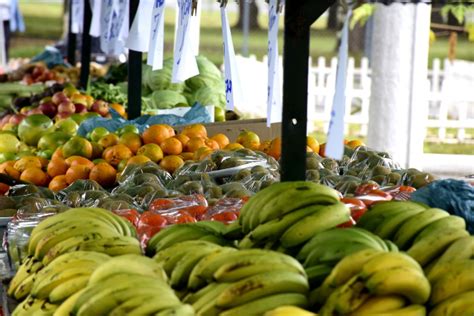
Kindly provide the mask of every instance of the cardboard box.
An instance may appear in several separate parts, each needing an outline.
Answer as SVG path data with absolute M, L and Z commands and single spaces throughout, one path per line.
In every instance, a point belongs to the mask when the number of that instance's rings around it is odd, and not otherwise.
M 225 134 L 231 141 L 231 142 L 235 141 L 240 133 L 245 130 L 249 130 L 257 133 L 262 141 L 267 140 L 271 140 L 276 137 L 281 137 L 281 123 L 276 123 L 272 124 L 270 128 L 266 126 L 266 119 L 252 119 L 250 120 L 240 120 L 232 121 L 220 122 L 205 124 L 207 131 L 210 136 L 220 133 Z M 185 126 L 178 126 L 174 128 L 178 131 L 181 131 Z

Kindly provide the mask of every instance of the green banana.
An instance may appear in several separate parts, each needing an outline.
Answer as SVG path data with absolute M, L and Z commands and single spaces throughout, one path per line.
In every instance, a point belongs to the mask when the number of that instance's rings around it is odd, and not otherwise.
M 49 302 L 55 304 L 60 303 L 64 301 L 69 297 L 76 293 L 80 290 L 86 287 L 90 277 L 90 275 L 81 275 L 63 282 L 63 283 L 56 286 L 49 294 Z
M 414 304 L 423 304 L 429 300 L 431 288 L 430 284 L 421 271 L 407 266 L 399 267 L 382 269 L 370 275 L 368 279 L 366 280 L 365 285 L 371 294 L 380 296 L 383 295 L 390 295 L 394 294 L 403 296 L 409 300 Z
M 270 271 L 262 274 L 255 275 L 234 283 L 226 289 L 217 297 L 216 306 L 220 308 L 228 308 L 238 306 L 264 296 L 281 293 L 295 293 L 306 294 L 309 288 L 307 278 L 298 273 L 287 271 Z
M 365 263 L 360 271 L 360 276 L 365 279 L 378 272 L 388 269 L 402 267 L 408 267 L 422 272 L 422 269 L 420 265 L 417 261 L 403 253 L 386 252 L 376 254 L 370 258 Z
M 393 242 L 391 240 L 385 239 L 384 241 L 387 246 L 388 250 L 388 251 L 393 252 L 398 252 L 399 250 L 398 246 Z
M 426 310 L 425 306 L 421 305 L 410 305 L 399 309 L 390 311 L 386 311 L 379 313 L 373 313 L 369 315 L 373 316 L 426 316 Z
M 282 246 L 288 248 L 300 245 L 313 237 L 317 233 L 333 228 L 342 223 L 347 222 L 350 218 L 350 209 L 343 203 L 338 202 L 331 205 L 329 205 L 316 212 L 311 215 L 305 217 L 288 228 L 280 239 Z
M 95 218 L 103 222 L 108 224 L 114 228 L 120 235 L 130 236 L 130 232 L 128 231 L 128 227 L 129 226 L 125 227 L 127 221 L 121 217 L 105 209 L 99 208 L 95 208 L 89 207 L 91 208 L 75 208 L 68 210 L 68 212 L 80 218 L 86 217 L 89 218 Z
M 474 236 L 470 236 L 462 237 L 454 242 L 450 245 L 439 259 L 439 263 L 456 261 L 457 260 L 461 260 L 474 258 Z
M 402 296 L 396 295 L 387 295 L 383 296 L 376 296 L 368 298 L 367 300 L 354 311 L 351 314 L 351 316 L 363 316 L 368 315 L 381 314 L 397 310 L 402 308 L 406 305 L 406 300 Z
M 191 305 L 178 305 L 178 306 L 166 309 L 163 310 L 157 313 L 156 316 L 194 316 L 195 312 Z
M 240 222 L 237 220 L 227 225 L 226 226 L 223 232 L 223 237 L 227 239 L 228 240 L 241 240 L 243 237 L 242 228 Z
M 79 245 L 79 250 L 88 251 L 94 251 L 104 253 L 111 256 L 117 256 L 127 254 L 132 254 L 141 255 L 142 253 L 139 241 L 136 238 L 128 236 L 117 236 L 115 237 L 98 239 L 85 241 Z
M 415 215 L 403 223 L 395 234 L 393 238 L 393 242 L 401 249 L 405 250 L 409 247 L 411 243 L 420 232 L 429 225 L 434 222 L 442 218 L 449 216 L 449 213 L 443 210 L 435 208 L 430 208 L 423 211 Z
M 170 226 L 164 228 L 152 237 L 150 239 L 148 242 L 146 249 L 146 254 L 151 257 L 155 255 L 157 251 L 156 247 L 159 242 L 164 238 L 168 236 L 176 233 L 182 229 L 182 228 L 188 226 L 185 224 L 178 224 Z
M 220 236 L 222 236 L 226 229 L 226 225 L 224 223 L 217 221 L 212 221 L 206 220 L 208 221 L 199 221 L 192 224 L 194 226 L 196 226 L 205 230 L 212 234 Z
M 230 243 L 230 242 L 222 237 L 215 235 L 208 233 L 210 234 L 204 235 L 201 237 L 197 239 L 201 241 L 206 241 L 214 244 L 223 246 L 231 244 Z
M 330 274 L 332 270 L 333 270 L 331 266 L 324 264 L 319 264 L 321 265 L 316 265 L 305 269 L 306 274 L 311 288 L 314 288 L 320 286 L 323 282 Z
M 423 207 L 418 209 L 409 209 L 402 212 L 393 214 L 385 219 L 374 231 L 376 235 L 383 239 L 391 239 L 397 231 L 400 226 L 405 222 L 414 216 L 424 211 Z
M 449 262 L 442 262 L 437 264 L 427 273 L 426 274 L 428 279 L 432 284 L 436 283 L 437 280 L 441 278 L 447 274 L 451 271 L 457 271 L 465 269 L 467 266 L 471 265 L 474 260 L 470 259 L 463 259 L 465 260 L 461 260 Z
M 345 242 L 340 241 L 330 244 L 324 245 L 324 247 L 320 247 L 313 250 L 309 255 L 304 262 L 303 266 L 306 268 L 314 265 L 323 263 L 331 265 L 335 265 L 343 258 L 353 253 L 366 249 L 373 249 L 366 245 L 367 244 L 362 244 L 356 241 L 352 242 L 347 241 Z
M 134 309 L 142 305 L 148 301 L 151 300 L 156 299 L 156 295 L 139 295 L 141 296 L 136 296 L 132 297 L 129 299 L 124 301 L 111 310 L 108 314 L 108 315 L 113 316 L 123 316 L 128 315 L 129 312 Z
M 445 274 L 434 280 L 430 301 L 431 306 L 434 306 L 449 298 L 461 293 L 470 291 L 474 291 L 474 260 L 461 261 L 465 264 L 458 264 Z
M 189 226 L 184 226 L 179 230 L 177 230 L 173 233 L 161 239 L 155 246 L 155 250 L 158 252 L 167 248 L 177 243 L 189 240 L 195 240 L 210 234 L 207 231 L 201 228 L 188 225 Z
M 226 283 L 212 283 L 207 286 L 200 291 L 195 294 L 201 293 L 200 294 L 190 298 L 189 302 L 185 301 L 186 303 L 191 303 L 194 310 L 198 311 L 202 309 L 211 302 L 215 305 L 215 302 L 219 294 L 228 288 L 232 284 Z
M 281 306 L 298 306 L 303 308 L 308 306 L 308 302 L 306 297 L 302 294 L 294 293 L 285 293 L 283 294 L 279 294 L 263 297 L 224 311 L 218 315 L 223 316 L 231 316 L 254 315 L 261 315 L 266 312 L 274 309 Z
M 470 315 L 474 315 L 474 290 L 464 292 L 450 297 L 434 307 L 430 312 L 429 316 L 449 316 Z
M 176 302 L 171 302 L 167 300 L 161 298 L 159 299 L 149 300 L 149 301 L 145 303 L 133 310 L 128 313 L 128 315 L 133 316 L 138 316 L 154 314 L 170 308 L 176 307 L 181 305 L 181 301 L 180 303 L 178 299 Z
M 414 240 L 414 244 L 427 237 L 434 234 L 439 233 L 439 229 L 451 228 L 455 228 L 461 230 L 466 230 L 466 224 L 465 220 L 461 217 L 453 215 L 449 215 L 451 216 L 441 218 L 435 221 L 429 225 L 418 234 Z
M 62 302 L 54 313 L 53 316 L 68 316 L 72 315 L 72 310 L 78 298 L 85 292 L 86 288 L 83 288 L 74 294 L 70 296 L 64 301 Z

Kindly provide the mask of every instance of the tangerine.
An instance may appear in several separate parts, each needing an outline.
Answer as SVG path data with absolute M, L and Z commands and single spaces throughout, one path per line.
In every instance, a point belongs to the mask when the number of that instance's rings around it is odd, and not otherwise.
M 143 155 L 147 157 L 152 161 L 156 163 L 158 163 L 163 157 L 163 152 L 160 146 L 156 144 L 151 143 L 149 144 L 144 145 L 137 150 L 137 155 Z
M 16 180 L 20 179 L 20 172 L 16 169 L 13 167 L 9 165 L 6 165 L 1 173 L 5 174 Z
M 365 146 L 365 145 L 362 141 L 358 140 L 352 140 L 348 142 L 347 141 L 347 146 L 351 147 L 352 149 L 356 149 L 356 148 L 361 146 Z
M 115 184 L 117 173 L 116 169 L 112 166 L 109 164 L 105 162 L 101 162 L 92 168 L 89 175 L 89 179 L 96 181 L 98 183 L 104 187 L 109 187 Z
M 62 148 L 60 147 L 58 147 L 53 153 L 51 157 L 51 161 L 52 160 L 59 158 L 64 159 L 63 152 L 62 153 Z
M 189 137 L 183 134 L 179 134 L 175 136 L 173 136 L 177 139 L 182 143 L 183 149 L 189 141 L 190 139 Z
M 123 144 L 129 148 L 132 152 L 132 153 L 136 154 L 138 150 L 142 145 L 142 141 L 140 135 L 133 132 L 126 132 L 120 136 L 119 140 L 119 144 Z
M 183 146 L 181 142 L 181 141 L 174 137 L 172 137 L 167 139 L 160 144 L 160 146 L 164 154 L 171 155 L 179 155 L 183 150 Z
M 182 152 L 180 155 L 181 158 L 185 161 L 189 160 L 193 160 L 194 158 L 194 153 L 190 152 Z
M 76 165 L 68 168 L 67 172 L 66 170 L 65 178 L 68 184 L 71 184 L 77 180 L 81 179 L 85 179 L 84 180 L 89 178 L 89 174 L 91 170 L 88 166 L 84 165 Z
M 107 148 L 118 144 L 119 142 L 119 136 L 113 133 L 111 133 L 99 139 L 98 144 L 102 146 L 103 148 Z
M 151 161 L 151 159 L 144 155 L 137 155 L 127 160 L 126 164 L 128 165 L 131 164 L 142 164 Z
M 187 126 L 182 130 L 181 134 L 183 134 L 189 137 L 189 138 L 198 137 L 203 137 L 203 138 L 207 137 L 207 131 L 204 125 L 200 124 L 193 124 Z
M 48 186 L 49 189 L 55 192 L 59 191 L 66 188 L 68 185 L 65 175 L 58 175 L 54 177 L 53 177 Z
M 27 167 L 22 173 L 21 171 L 20 180 L 23 181 L 28 182 L 38 186 L 45 186 L 49 183 L 48 182 L 49 179 L 47 174 L 39 168 L 37 167 Z
M 320 145 L 318 141 L 313 137 L 312 136 L 308 136 L 307 139 L 307 146 L 311 148 L 313 152 L 318 153 L 319 151 Z
M 232 143 L 228 144 L 228 145 L 224 147 L 224 149 L 233 151 L 236 150 L 244 148 L 244 146 L 238 143 Z
M 4 173 L 5 170 L 7 166 L 8 167 L 14 168 L 15 161 L 7 161 L 0 164 L 0 173 Z
M 131 158 L 133 155 L 132 151 L 126 146 L 122 144 L 118 144 L 113 146 L 106 149 L 103 153 L 103 159 L 104 159 L 110 164 L 115 167 L 119 164 L 121 160 Z
M 206 147 L 205 140 L 204 138 L 200 137 L 191 137 L 186 146 L 186 151 L 190 152 L 194 152 L 200 148 L 202 147 Z
M 96 142 L 91 142 L 93 149 L 92 156 L 91 160 L 92 159 L 100 158 L 104 149 L 103 146 Z
M 213 150 L 207 147 L 200 147 L 194 154 L 194 160 L 202 160 L 207 157 L 211 154 L 212 154 Z
M 325 157 L 325 151 L 326 143 L 322 143 L 319 148 L 319 154 L 321 157 Z
M 170 156 L 165 156 L 160 162 L 160 167 L 172 174 L 173 173 L 184 164 L 184 163 L 183 159 L 179 156 L 175 155 L 168 155 Z
M 84 157 L 89 159 L 92 158 L 93 148 L 92 144 L 86 139 L 78 136 L 75 136 L 68 141 L 62 146 L 62 150 L 64 158 L 67 158 L 75 155 Z
M 15 162 L 14 167 L 17 170 L 21 173 L 22 172 L 28 168 L 32 168 L 33 167 L 41 169 L 42 168 L 42 164 L 39 158 L 35 156 L 24 156 Z
M 219 145 L 220 149 L 224 149 L 230 142 L 230 141 L 226 135 L 221 133 L 220 133 L 211 137 L 212 140 L 216 141 Z
M 243 130 L 239 135 L 236 141 L 238 143 L 242 145 L 246 148 L 253 149 L 251 150 L 256 150 L 259 148 L 260 144 L 260 140 L 259 136 L 255 133 L 251 131 Z
M 271 141 L 263 141 L 260 145 L 258 149 L 260 151 L 265 152 L 263 153 L 268 153 L 269 149 L 270 149 Z
M 160 144 L 161 143 L 168 138 L 173 136 L 174 134 L 174 129 L 172 134 L 170 127 L 164 124 L 156 124 L 151 126 L 144 131 L 142 135 L 143 141 L 146 144 L 152 143 L 156 144 Z
M 211 149 L 213 150 L 217 150 L 220 149 L 220 146 L 218 142 L 212 139 L 205 139 L 205 145 Z
M 66 161 L 65 160 L 61 158 L 57 158 L 57 159 L 52 160 L 48 163 L 47 170 L 48 175 L 53 178 L 59 175 L 64 175 L 69 167 Z
M 120 104 L 116 103 L 113 103 L 109 104 L 109 107 L 113 109 L 120 115 L 123 117 L 126 117 L 127 115 L 125 108 L 125 107 Z
M 78 165 L 84 165 L 90 168 L 91 170 L 94 166 L 94 163 L 88 159 L 80 156 L 72 156 L 65 159 L 65 161 L 68 167 L 70 167 Z

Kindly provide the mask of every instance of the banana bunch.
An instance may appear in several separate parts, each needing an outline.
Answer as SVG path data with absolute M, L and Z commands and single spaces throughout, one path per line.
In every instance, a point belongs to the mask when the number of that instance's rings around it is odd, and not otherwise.
M 43 265 L 46 265 L 58 256 L 62 254 L 79 250 L 99 251 L 112 255 L 117 255 L 127 253 L 140 253 L 139 243 L 136 240 L 136 232 L 134 228 L 128 221 L 113 213 L 104 209 L 96 208 L 74 208 L 48 218 L 38 224 L 33 230 L 30 237 L 28 245 L 28 254 L 42 261 Z
M 364 249 L 382 252 L 393 251 L 398 251 L 397 247 L 388 240 L 383 240 L 379 237 L 361 228 L 352 227 L 343 229 L 337 228 L 331 229 L 317 234 L 306 243 L 301 249 L 296 257 L 304 265 L 311 288 L 315 288 L 319 286 L 332 271 L 334 266 L 343 259 L 352 254 Z M 354 263 L 358 264 L 357 258 Z
M 194 311 L 191 306 L 182 303 L 167 283 L 167 277 L 161 266 L 152 259 L 142 256 L 130 254 L 114 257 L 100 266 L 91 274 L 87 286 L 75 295 L 71 296 L 59 306 L 54 315 L 58 316 L 67 315 L 133 315 L 194 315 Z
M 207 246 L 204 241 L 188 241 L 175 245 L 157 253 L 154 258 L 171 277 L 171 283 L 178 288 L 186 287 L 187 291 L 183 298 L 183 302 L 192 305 L 197 315 L 220 315 L 224 316 L 241 315 L 259 315 L 283 305 L 290 305 L 302 307 L 307 306 L 307 300 L 308 284 L 304 270 L 300 263 L 295 259 L 282 253 L 259 249 L 238 250 L 234 248 L 220 246 L 207 242 Z M 174 282 L 173 279 L 180 280 L 179 284 Z
M 246 235 L 239 244 L 239 248 L 243 249 L 254 248 L 264 248 L 277 249 L 281 246 L 282 250 L 296 247 L 302 244 L 319 232 L 327 230 L 348 221 L 350 217 L 349 209 L 340 201 L 338 192 L 326 186 L 309 182 L 298 181 L 276 183 L 262 190 L 255 195 L 242 207 L 239 219 L 243 231 Z
M 189 240 L 196 240 L 205 241 L 219 245 L 228 245 L 233 243 L 225 237 L 231 232 L 230 229 L 235 230 L 233 225 L 229 230 L 223 222 L 215 221 L 201 221 L 199 222 L 173 225 L 163 229 L 152 237 L 147 244 L 146 253 L 148 256 L 153 257 L 156 253 L 181 242 Z
M 418 262 L 405 254 L 394 252 L 377 252 L 364 250 L 354 254 L 345 262 L 341 261 L 336 268 L 340 271 L 332 277 L 332 282 L 328 282 L 321 293 L 330 293 L 320 311 L 320 316 L 349 315 L 355 316 L 366 315 L 382 315 L 387 316 L 396 315 L 405 316 L 418 315 L 422 316 L 426 315 L 426 309 L 424 305 L 429 299 L 431 291 L 430 284 Z M 354 259 L 357 255 L 360 264 L 356 266 Z M 347 270 L 342 270 L 342 266 L 346 266 Z M 351 259 L 354 264 L 350 266 Z M 343 281 L 342 285 L 338 286 Z
M 31 289 L 36 277 L 36 273 L 43 268 L 43 263 L 32 256 L 28 256 L 22 263 L 19 267 L 16 273 L 10 283 L 7 291 L 7 295 L 14 298 L 15 300 L 20 301 L 24 299 L 29 293 Z
M 281 306 L 273 310 L 269 311 L 264 314 L 264 316 L 317 316 L 317 315 L 311 312 L 295 306 Z
M 46 300 L 36 299 L 30 296 L 27 297 L 27 298 L 18 304 L 14 310 L 11 315 L 14 316 L 22 316 L 43 315 L 53 315 L 57 309 L 59 305 L 51 304 Z

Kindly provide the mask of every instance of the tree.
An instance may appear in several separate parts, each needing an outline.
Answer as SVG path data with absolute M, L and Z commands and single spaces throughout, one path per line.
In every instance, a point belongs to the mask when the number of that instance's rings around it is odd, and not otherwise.
M 233 27 L 237 28 L 242 29 L 243 25 L 244 17 L 244 1 L 249 1 L 248 6 L 249 4 L 249 29 L 252 30 L 260 29 L 260 27 L 258 21 L 258 16 L 259 12 L 258 7 L 255 1 L 247 0 L 242 0 L 240 1 L 239 2 L 239 18 L 237 24 Z

